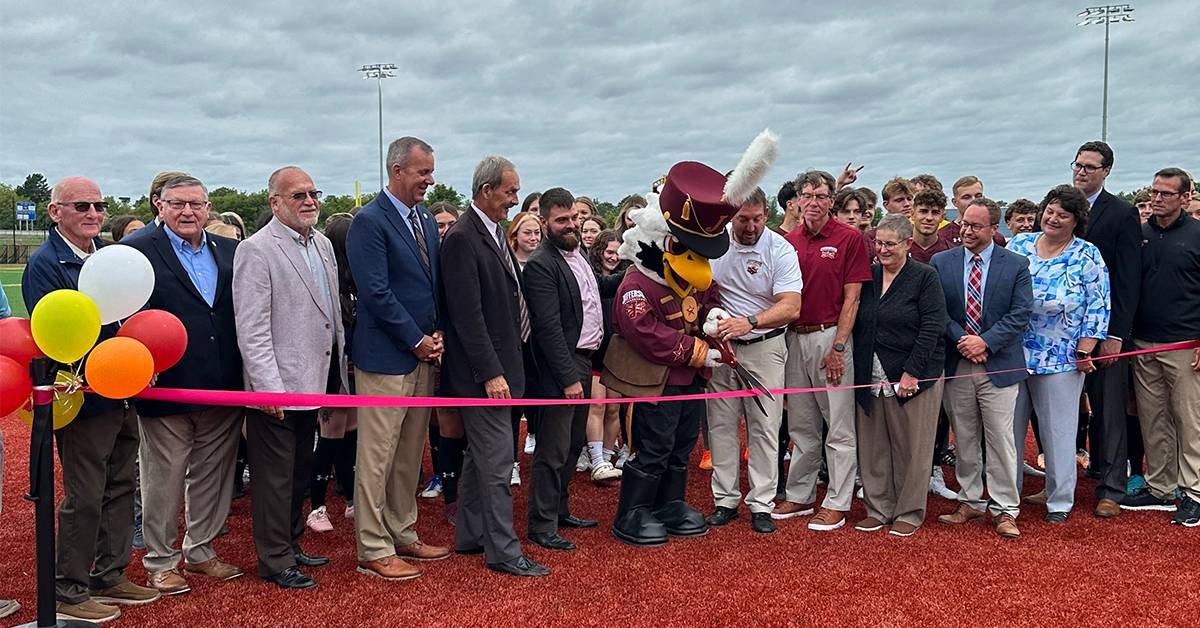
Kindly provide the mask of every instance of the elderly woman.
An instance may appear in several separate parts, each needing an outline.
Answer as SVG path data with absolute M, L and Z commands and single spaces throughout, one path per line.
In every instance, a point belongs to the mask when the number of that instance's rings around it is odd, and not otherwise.
M 1023 341 L 1027 370 L 1032 376 L 1020 383 L 1014 423 L 1018 465 L 1022 462 L 1026 431 L 1031 413 L 1036 411 L 1046 463 L 1045 491 L 1024 498 L 1026 503 L 1047 506 L 1046 522 L 1064 523 L 1073 505 L 1076 482 L 1075 444 L 1079 403 L 1085 375 L 1098 367 L 1088 358 L 1098 343 L 1107 337 L 1110 314 L 1109 275 L 1098 248 L 1083 239 L 1089 217 L 1089 200 L 1071 185 L 1060 185 L 1050 190 L 1039 205 L 1041 233 L 1017 234 L 1007 248 L 1029 258 L 1034 300 L 1033 313 Z M 1018 483 L 1023 476 L 1018 467 Z
M 875 246 L 879 263 L 872 265 L 872 283 L 864 285 L 853 335 L 855 384 L 871 387 L 856 389 L 857 414 L 858 462 L 863 485 L 867 517 L 854 526 L 861 531 L 877 531 L 890 524 L 890 535 L 912 536 L 925 521 L 929 477 L 929 462 L 932 458 L 943 389 L 944 342 L 943 333 L 948 316 L 939 278 L 931 267 L 908 258 L 913 233 L 911 223 L 901 214 L 887 215 L 876 229 Z

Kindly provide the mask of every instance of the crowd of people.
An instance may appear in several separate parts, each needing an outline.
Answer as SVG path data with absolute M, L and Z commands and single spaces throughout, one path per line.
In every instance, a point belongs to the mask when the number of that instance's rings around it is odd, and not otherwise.
M 65 493 L 58 512 L 56 596 L 59 616 L 101 622 L 119 617 L 120 608 L 189 592 L 189 578 L 237 579 L 244 568 L 223 561 L 214 548 L 248 465 L 258 575 L 285 590 L 317 587 L 309 573 L 330 560 L 303 551 L 304 535 L 334 529 L 325 497 L 333 480 L 355 529 L 358 572 L 392 581 L 419 577 L 419 562 L 480 553 L 488 569 L 523 577 L 550 573 L 524 551 L 513 525 L 512 485 L 529 481 L 527 541 L 549 550 L 576 550 L 564 531 L 600 525 L 571 513 L 570 484 L 576 471 L 588 471 L 592 481 L 636 492 L 640 436 L 625 420 L 631 409 L 600 381 L 622 331 L 657 323 L 621 286 L 639 274 L 618 252 L 648 198 L 630 194 L 610 227 L 590 199 L 556 187 L 521 199 L 519 170 L 505 157 L 488 156 L 474 169 L 469 207 L 422 203 L 434 179 L 434 148 L 418 138 L 404 136 L 387 149 L 387 186 L 364 207 L 318 224 L 322 192 L 299 166 L 282 167 L 268 177 L 269 209 L 252 235 L 235 213 L 215 214 L 204 182 L 184 172 L 163 172 L 151 185 L 152 224 L 121 216 L 108 221 L 99 185 L 85 177 L 65 177 L 52 188 L 50 237 L 30 258 L 21 285 L 28 309 L 55 289 L 75 288 L 84 261 L 110 238 L 144 252 L 156 272 L 148 307 L 169 311 L 183 322 L 190 340 L 181 362 L 157 377 L 168 388 L 511 399 L 511 406 L 317 408 L 305 406 L 222 407 L 149 400 L 116 401 L 89 394 L 77 419 L 56 433 Z M 754 532 L 770 533 L 797 516 L 815 533 L 842 529 L 857 497 L 867 508 L 854 530 L 911 537 L 925 525 L 931 491 L 957 503 L 935 518 L 945 526 L 987 521 L 1001 538 L 1016 539 L 1022 506 L 1059 525 L 1072 515 L 1080 457 L 1095 482 L 1097 518 L 1115 518 L 1124 510 L 1174 511 L 1170 523 L 1200 527 L 1200 349 L 1112 356 L 1200 338 L 1200 202 L 1184 169 L 1162 168 L 1130 204 L 1103 188 L 1115 156 L 1104 142 L 1087 142 L 1074 153 L 1071 184 L 1055 186 L 1037 203 L 1022 199 L 1001 208 L 975 176 L 960 177 L 947 193 L 934 175 L 894 178 L 877 194 L 854 184 L 860 169 L 802 172 L 777 192 L 783 222 L 769 229 L 767 195 L 758 188 L 730 220 L 728 251 L 711 262 L 715 290 L 705 292 L 724 313 L 705 333 L 768 389 L 818 388 L 784 397 L 714 397 L 701 412 L 714 505 L 706 518 L 666 525 L 670 536 L 693 536 L 736 521 L 744 501 Z M 417 498 L 443 498 L 445 519 L 455 526 L 454 548 L 427 545 L 418 534 Z M 744 388 L 742 375 L 719 365 L 697 391 L 721 392 Z M 144 548 L 145 586 L 124 577 L 133 547 Z M 524 407 L 522 398 L 597 399 L 595 404 Z M 1032 424 L 1042 464 L 1025 461 L 1026 431 Z M 1045 490 L 1022 495 L 1025 475 L 1045 475 Z M 619 511 L 613 536 L 632 543 L 628 516 Z M 669 476 L 692 444 L 662 461 Z M 949 465 L 960 489 L 950 490 L 942 474 Z M 531 470 L 520 469 L 520 451 L 533 455 Z M 186 534 L 176 538 L 181 504 Z M 427 445 L 433 469 L 421 469 Z

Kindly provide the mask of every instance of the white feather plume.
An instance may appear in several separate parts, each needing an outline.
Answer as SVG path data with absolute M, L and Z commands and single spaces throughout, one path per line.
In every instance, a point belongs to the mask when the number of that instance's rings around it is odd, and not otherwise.
M 764 129 L 751 143 L 741 158 L 733 172 L 728 178 L 724 191 L 726 202 L 731 205 L 737 207 L 750 197 L 778 156 L 778 137 L 768 129 Z

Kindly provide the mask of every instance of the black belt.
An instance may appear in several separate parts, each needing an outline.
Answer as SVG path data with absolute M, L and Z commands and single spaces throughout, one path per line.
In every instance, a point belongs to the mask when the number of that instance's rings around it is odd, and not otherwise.
M 785 326 L 780 328 L 776 328 L 765 334 L 756 338 L 748 340 L 733 339 L 732 342 L 739 345 L 750 345 L 767 340 L 768 339 L 776 337 L 786 332 L 787 328 Z

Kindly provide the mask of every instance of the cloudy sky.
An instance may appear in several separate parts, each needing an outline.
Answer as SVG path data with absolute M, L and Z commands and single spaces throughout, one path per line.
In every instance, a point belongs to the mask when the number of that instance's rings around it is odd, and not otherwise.
M 327 193 L 350 194 L 357 178 L 367 191 L 378 188 L 377 83 L 362 79 L 356 69 L 366 63 L 395 63 L 398 76 L 383 82 L 385 141 L 411 133 L 435 146 L 438 180 L 466 192 L 474 165 L 486 154 L 503 154 L 518 164 L 524 192 L 560 185 L 607 201 L 644 190 L 676 161 L 693 158 L 727 170 L 758 131 L 768 126 L 782 137 L 781 158 L 765 184 L 771 192 L 801 169 L 865 164 L 859 183 L 878 189 L 889 176 L 931 172 L 948 184 L 965 173 L 983 178 L 989 196 L 1039 198 L 1051 185 L 1069 181 L 1068 165 L 1079 143 L 1100 137 L 1104 27 L 1075 27 L 1086 1 L 734 2 L 683 1 L 367 2 L 31 2 L 0 0 L 0 181 L 18 185 L 28 172 L 42 172 L 52 181 L 69 173 L 93 176 L 107 195 L 139 197 L 158 170 L 186 169 L 211 185 L 258 191 L 278 165 L 301 164 Z M 1157 168 L 1170 164 L 1200 171 L 1199 11 L 1194 0 L 1135 0 L 1135 20 L 1112 29 L 1109 137 L 1118 157 L 1108 188 L 1120 190 L 1146 185 Z

